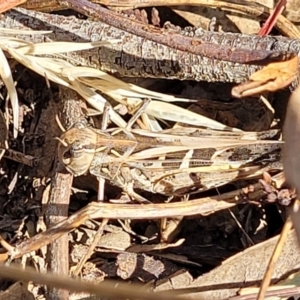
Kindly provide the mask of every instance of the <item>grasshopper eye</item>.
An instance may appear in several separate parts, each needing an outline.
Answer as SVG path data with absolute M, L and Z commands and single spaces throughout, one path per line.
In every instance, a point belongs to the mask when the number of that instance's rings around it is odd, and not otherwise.
M 69 165 L 71 161 L 72 160 L 68 158 L 64 158 L 66 159 L 63 159 L 63 163 L 66 165 Z
M 72 143 L 72 144 L 69 148 L 69 150 L 65 152 L 65 156 L 67 157 L 80 158 L 83 154 L 84 156 L 84 149 L 80 141 L 76 140 L 76 141 Z
M 63 159 L 66 160 L 70 160 L 73 156 L 70 150 L 70 149 L 66 151 L 63 153 Z
M 89 151 L 86 145 L 85 128 L 81 129 L 76 128 L 72 128 L 66 132 L 59 138 L 56 139 L 59 141 L 58 150 L 58 158 L 60 162 L 64 165 L 67 170 L 75 176 L 79 176 L 87 173 L 94 157 L 94 151 Z
M 75 141 L 72 145 L 65 147 L 66 146 L 62 146 L 66 148 L 62 153 L 63 153 L 62 157 L 62 161 L 65 165 L 69 165 L 71 161 L 77 159 L 84 158 L 84 154 L 85 156 L 84 150 L 79 141 Z
M 63 153 L 61 161 L 64 165 L 69 165 L 71 161 L 72 156 L 70 152 L 70 150 L 67 150 Z
M 65 141 L 63 144 L 62 140 L 58 139 L 60 143 L 59 142 L 58 149 L 58 155 L 59 161 L 65 165 L 66 167 L 71 163 L 73 155 L 71 149 L 71 148 Z

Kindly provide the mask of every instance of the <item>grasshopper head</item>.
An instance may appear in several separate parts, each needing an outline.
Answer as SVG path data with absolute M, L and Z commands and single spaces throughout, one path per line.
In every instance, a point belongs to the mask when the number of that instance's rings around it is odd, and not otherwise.
M 58 149 L 58 157 L 60 161 L 70 173 L 71 173 L 75 176 L 79 176 L 87 173 L 94 157 L 96 146 L 97 136 L 96 132 L 89 128 L 71 128 L 71 129 L 62 134 L 61 138 L 57 138 L 59 142 Z

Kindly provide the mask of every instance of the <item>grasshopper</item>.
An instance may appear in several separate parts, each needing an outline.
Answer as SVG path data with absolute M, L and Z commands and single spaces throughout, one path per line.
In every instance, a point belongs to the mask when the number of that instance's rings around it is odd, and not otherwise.
M 281 141 L 263 140 L 276 134 L 274 130 L 258 133 L 232 132 L 225 132 L 192 128 L 183 128 L 158 132 L 149 132 L 145 130 L 133 129 L 129 132 L 125 130 L 110 130 L 102 131 L 89 127 L 72 127 L 61 136 L 58 148 L 58 157 L 68 171 L 77 176 L 89 173 L 95 176 L 105 178 L 115 185 L 120 187 L 131 196 L 137 199 L 139 195 L 134 191 L 141 190 L 163 194 L 169 196 L 179 196 L 209 190 L 237 180 L 257 177 L 266 171 L 273 169 L 283 169 L 280 161 Z

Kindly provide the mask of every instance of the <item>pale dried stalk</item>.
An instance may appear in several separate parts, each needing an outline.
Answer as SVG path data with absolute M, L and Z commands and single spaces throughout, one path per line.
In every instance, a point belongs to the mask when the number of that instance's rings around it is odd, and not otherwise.
M 67 289 L 71 291 L 82 292 L 87 292 L 90 294 L 105 298 L 114 299 L 139 299 L 152 300 L 154 296 L 162 300 L 185 299 L 184 297 L 178 295 L 177 291 L 153 292 L 148 290 L 143 286 L 132 283 L 131 284 L 119 282 L 119 281 L 106 280 L 102 283 L 95 284 L 85 281 L 72 279 L 65 276 L 58 276 L 50 273 L 44 274 L 39 273 L 29 268 L 25 270 L 13 265 L 10 266 L 0 265 L 0 277 L 25 282 L 31 281 L 37 284 L 41 284 L 60 289 Z

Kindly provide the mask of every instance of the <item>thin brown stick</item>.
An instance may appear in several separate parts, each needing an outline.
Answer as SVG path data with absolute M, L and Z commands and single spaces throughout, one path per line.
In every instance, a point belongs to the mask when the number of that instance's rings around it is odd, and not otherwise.
M 14 149 L 6 149 L 4 153 L 4 157 L 11 160 L 15 161 L 21 164 L 27 165 L 31 167 L 35 167 L 37 165 L 38 161 L 38 159 L 37 158 L 30 155 L 25 154 L 21 152 L 13 150 Z M 0 149 L 1 152 L 3 150 L 1 149 Z
M 74 176 L 66 171 L 63 165 L 58 164 L 55 175 L 53 177 L 51 183 L 51 191 L 46 213 L 46 219 L 48 228 L 54 226 L 58 223 L 66 220 L 68 216 L 68 210 L 73 177 Z M 52 244 L 48 247 L 48 255 L 50 270 L 55 274 L 63 275 L 67 276 L 69 272 L 69 245 L 68 234 L 64 234 L 57 239 L 53 240 Z M 80 108 L 81 103 L 76 92 L 64 87 L 60 87 L 60 103 L 62 107 L 58 109 L 62 114 L 60 117 L 64 127 L 68 129 L 70 125 L 76 122 L 82 116 L 81 107 Z M 69 300 L 69 291 L 64 289 L 49 288 L 48 293 L 48 297 L 52 300 Z
M 180 34 L 173 30 L 168 30 L 167 35 L 165 29 L 164 29 L 149 25 L 146 26 L 142 23 L 134 21 L 100 6 L 92 3 L 86 0 L 60 0 L 60 3 L 80 13 L 96 18 L 102 22 L 114 27 L 149 40 L 169 47 L 178 50 L 193 54 L 204 56 L 208 58 L 238 63 L 263 65 L 273 61 L 279 61 L 288 59 L 291 55 L 287 52 L 283 51 L 276 51 L 262 50 L 256 49 L 255 51 L 224 46 L 223 45 L 221 50 L 212 43 L 203 41 L 202 39 L 194 37 L 193 38 Z
M 223 10 L 228 10 L 241 12 L 247 15 L 256 17 L 262 19 L 267 19 L 271 13 L 271 9 L 253 1 L 247 1 L 243 0 L 231 1 L 205 0 L 93 0 L 92 2 L 103 4 L 117 10 L 123 10 L 127 9 L 147 7 L 152 6 L 178 6 L 182 5 L 201 6 L 207 6 L 212 7 L 219 8 Z M 296 26 L 289 21 L 284 16 L 280 15 L 276 23 L 276 26 L 283 35 L 288 36 L 292 38 L 300 38 L 300 33 Z
M 235 11 L 245 13 L 246 15 L 253 16 L 260 19 L 267 19 L 271 13 L 271 9 L 253 1 L 247 1 L 243 0 L 235 1 L 202 0 L 201 0 L 94 0 L 90 2 L 103 4 L 108 6 L 112 9 L 119 10 L 123 10 L 135 8 L 139 8 L 153 6 L 178 6 L 182 5 L 201 6 L 205 6 L 218 8 L 225 10 Z M 46 12 L 50 12 L 52 11 L 66 9 L 67 7 L 59 2 L 59 0 L 30 0 L 21 6 L 25 8 Z M 300 33 L 297 27 L 282 15 L 280 15 L 275 25 L 276 28 L 284 35 L 293 38 L 300 38 Z
M 265 295 L 267 299 L 268 298 L 271 297 L 269 298 L 275 297 L 278 299 L 282 298 L 287 299 L 285 298 L 292 297 L 300 293 L 300 288 L 298 287 L 283 287 L 279 289 L 278 286 L 273 286 L 275 287 L 274 290 L 267 291 Z M 230 300 L 256 300 L 257 298 L 257 293 L 250 293 L 252 294 L 238 295 L 240 296 L 231 297 Z
M 88 250 L 82 258 L 78 264 L 73 274 L 77 277 L 80 273 L 86 261 L 90 258 L 93 253 L 95 248 L 100 240 L 103 234 L 104 227 L 106 226 L 109 220 L 110 219 L 103 219 L 94 237 L 93 241 L 89 247 Z
M 257 300 L 264 300 L 265 298 L 266 293 L 271 281 L 272 275 L 274 271 L 277 262 L 282 251 L 284 245 L 288 237 L 288 234 L 291 229 L 293 225 L 291 218 L 289 216 L 285 223 L 279 238 L 273 252 L 271 257 L 267 268 L 262 281 L 258 295 Z M 298 201 L 296 199 L 295 203 Z

